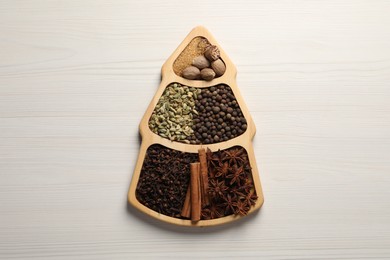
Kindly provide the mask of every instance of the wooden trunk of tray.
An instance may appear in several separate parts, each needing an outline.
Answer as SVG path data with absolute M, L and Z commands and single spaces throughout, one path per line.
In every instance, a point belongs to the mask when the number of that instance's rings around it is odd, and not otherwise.
M 141 170 L 148 147 L 154 144 L 160 144 L 169 148 L 190 153 L 197 153 L 199 148 L 203 147 L 207 147 L 214 151 L 227 149 L 234 146 L 241 146 L 246 149 L 252 169 L 252 176 L 258 199 L 256 203 L 250 210 L 248 215 L 259 209 L 262 205 L 264 200 L 256 162 L 252 145 L 252 140 L 255 134 L 256 130 L 253 120 L 239 91 L 236 82 L 236 76 L 237 72 L 235 67 L 226 54 L 213 37 L 204 27 L 198 26 L 192 30 L 189 34 L 164 64 L 162 68 L 162 79 L 159 87 L 140 123 L 139 129 L 142 139 L 141 145 L 130 187 L 128 195 L 128 199 L 131 205 L 143 212 L 157 219 L 173 224 L 187 226 L 213 226 L 227 223 L 242 218 L 241 216 L 232 215 L 212 220 L 202 220 L 195 223 L 190 220 L 180 219 L 167 216 L 159 213 L 145 206 L 138 201 L 135 196 L 137 184 L 139 180 Z M 247 129 L 244 134 L 224 142 L 202 145 L 191 145 L 177 142 L 173 142 L 154 133 L 149 128 L 148 123 L 153 111 L 165 89 L 169 84 L 174 82 L 193 87 L 204 88 L 222 84 L 230 86 L 243 114 L 247 121 Z M 193 80 L 187 80 L 175 74 L 173 70 L 173 63 L 180 54 L 193 39 L 198 36 L 206 38 L 212 44 L 218 46 L 221 56 L 226 65 L 226 72 L 222 76 L 211 81 Z

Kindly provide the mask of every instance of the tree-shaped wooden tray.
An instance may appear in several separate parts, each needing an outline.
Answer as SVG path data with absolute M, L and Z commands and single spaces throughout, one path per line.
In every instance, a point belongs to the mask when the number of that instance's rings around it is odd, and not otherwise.
M 254 123 L 236 84 L 236 68 L 211 34 L 202 26 L 194 28 L 164 64 L 162 68 L 162 79 L 159 87 L 139 125 L 142 141 L 128 195 L 128 199 L 131 205 L 148 215 L 165 222 L 186 226 L 212 226 L 227 223 L 241 218 L 259 209 L 262 205 L 264 200 L 256 162 L 252 145 L 252 140 L 256 131 Z M 150 181 L 152 176 L 156 179 L 161 172 L 161 165 L 153 165 L 165 160 L 154 158 L 163 151 L 169 165 L 169 153 L 191 154 L 195 158 L 199 149 L 204 148 L 208 150 L 208 165 L 214 165 L 220 170 L 223 166 L 230 167 L 231 160 L 235 160 L 234 156 L 226 159 L 220 151 L 230 151 L 236 147 L 243 148 L 245 156 L 249 166 L 242 171 L 248 171 L 249 180 L 241 180 L 243 187 L 248 183 L 252 184 L 250 193 L 255 194 L 251 202 L 244 205 L 239 201 L 245 197 L 236 198 L 232 203 L 233 194 L 228 194 L 224 189 L 239 192 L 241 187 L 223 187 L 222 192 L 215 186 L 224 185 L 223 181 L 213 180 L 213 176 L 209 176 L 210 188 L 215 196 L 223 196 L 226 201 L 220 204 L 217 209 L 202 209 L 202 218 L 198 221 L 193 221 L 180 215 L 181 208 L 185 203 L 189 183 L 175 187 L 179 182 L 178 177 L 190 181 L 189 164 L 182 172 L 186 177 L 177 173 L 170 182 L 164 176 L 155 183 L 140 183 L 146 180 Z M 231 130 L 224 121 L 229 111 L 222 112 L 219 107 L 212 111 L 208 111 L 207 104 L 197 101 L 198 106 L 205 110 L 205 115 L 210 115 L 214 112 L 218 112 L 218 120 L 215 124 L 199 122 L 202 118 L 191 124 L 192 128 L 202 125 L 198 130 L 204 133 L 196 133 L 200 140 L 189 130 L 192 135 L 188 140 L 173 137 L 164 130 L 160 132 L 152 126 L 151 118 L 158 117 L 158 111 L 168 109 L 163 103 L 161 106 L 161 98 L 169 96 L 169 90 L 184 86 L 196 91 L 194 96 L 203 94 L 206 102 L 216 98 L 206 95 L 214 92 L 219 94 L 216 102 L 226 102 L 226 106 L 234 104 L 241 111 L 233 112 L 233 116 L 243 116 L 242 122 L 234 123 L 238 130 Z M 225 74 L 208 81 L 197 78 L 192 80 L 183 78 L 183 68 L 191 64 L 186 64 L 186 56 L 197 55 L 193 48 L 196 42 L 198 47 L 202 43 L 219 48 L 220 58 L 226 66 Z M 225 178 L 228 185 L 235 182 L 241 182 L 228 175 L 229 169 L 219 171 L 218 179 Z M 159 194 L 164 197 L 164 191 L 168 188 L 177 191 L 176 198 L 169 194 L 168 199 L 158 198 Z M 214 137 L 217 132 L 229 133 L 224 137 Z M 157 147 L 152 155 L 148 154 L 151 147 Z M 226 94 L 236 100 L 225 101 Z M 242 214 L 239 209 L 245 205 L 246 211 Z M 160 117 L 158 124 L 167 125 Z M 163 207 L 170 207 L 171 211 L 164 212 Z M 168 204 L 179 199 L 174 206 Z M 158 187 L 162 182 L 167 182 L 165 186 Z M 153 167 L 158 167 L 159 171 L 153 172 Z M 237 167 L 233 166 L 235 172 L 239 171 Z M 173 109 L 173 115 L 179 109 Z M 171 171 L 168 164 L 166 171 Z M 214 132 L 211 136 L 207 131 Z M 145 200 L 142 196 L 147 197 L 149 201 Z

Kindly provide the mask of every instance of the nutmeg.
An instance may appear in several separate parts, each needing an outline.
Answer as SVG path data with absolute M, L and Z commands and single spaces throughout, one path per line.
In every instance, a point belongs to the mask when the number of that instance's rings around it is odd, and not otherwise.
M 198 79 L 200 75 L 200 71 L 197 67 L 193 66 L 190 66 L 186 68 L 182 71 L 182 76 L 187 79 L 194 80 L 194 79 Z
M 214 80 L 214 78 L 216 74 L 213 69 L 209 68 L 205 68 L 201 70 L 201 78 L 207 81 L 211 81 L 213 78 Z
M 215 73 L 217 77 L 221 76 L 225 73 L 226 69 L 226 67 L 224 63 L 221 59 L 218 59 L 216 60 L 212 62 L 211 61 L 211 66 Z
M 210 67 L 210 63 L 206 58 L 205 56 L 201 55 L 202 56 L 197 56 L 197 57 L 193 59 L 192 64 L 194 66 L 200 69 L 201 70 L 205 68 Z
M 204 55 L 208 60 L 213 61 L 214 61 L 220 58 L 220 52 L 217 46 L 213 45 L 210 45 L 210 46 L 206 48 Z

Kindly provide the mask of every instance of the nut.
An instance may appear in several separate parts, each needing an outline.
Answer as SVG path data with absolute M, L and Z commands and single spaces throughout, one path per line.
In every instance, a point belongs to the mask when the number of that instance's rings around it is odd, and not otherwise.
M 205 68 L 210 67 L 210 62 L 205 58 L 206 57 L 202 55 L 200 56 L 199 56 L 193 59 L 192 64 L 194 66 L 200 69 L 201 70 Z
M 205 57 L 211 61 L 214 61 L 220 58 L 220 52 L 217 46 L 213 45 L 210 45 L 210 46 L 206 48 L 204 55 Z
M 211 61 L 211 66 L 215 73 L 217 77 L 218 77 L 224 74 L 226 70 L 226 67 L 224 63 L 221 59 L 218 59 L 216 60 L 212 62 Z
M 197 67 L 193 66 L 190 66 L 186 68 L 182 71 L 182 76 L 187 79 L 194 80 L 194 79 L 198 79 L 200 75 L 200 71 Z
M 205 68 L 201 70 L 201 78 L 207 81 L 211 81 L 213 78 L 214 80 L 214 78 L 216 74 L 213 69 L 209 68 Z
M 205 49 L 211 45 L 207 39 L 203 38 L 203 40 L 202 38 L 198 44 L 198 48 Z

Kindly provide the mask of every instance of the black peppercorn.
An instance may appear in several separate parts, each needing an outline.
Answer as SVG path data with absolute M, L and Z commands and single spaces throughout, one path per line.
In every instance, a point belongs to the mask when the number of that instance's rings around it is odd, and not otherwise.
M 205 143 L 203 144 L 225 141 L 243 133 L 243 124 L 247 124 L 230 87 L 225 84 L 202 89 L 194 108 L 197 110 L 198 114 L 194 116 L 194 122 L 196 122 L 193 127 L 194 133 L 194 137 L 197 143 Z

